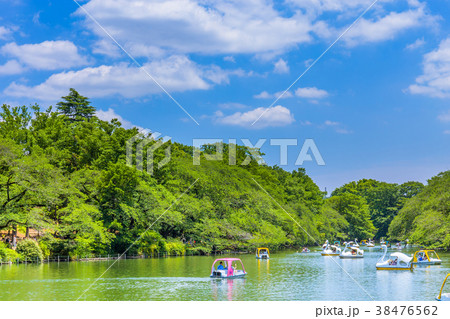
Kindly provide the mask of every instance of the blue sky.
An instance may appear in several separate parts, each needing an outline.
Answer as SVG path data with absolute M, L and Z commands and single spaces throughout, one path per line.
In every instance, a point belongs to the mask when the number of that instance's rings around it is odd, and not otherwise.
M 78 1 L 85 11 L 72 0 L 41 2 L 0 0 L 0 97 L 2 102 L 13 105 L 38 103 L 43 107 L 54 104 L 73 87 L 89 98 L 99 111 L 98 116 L 107 120 L 118 117 L 127 128 L 134 125 L 170 136 L 172 140 L 192 145 L 192 138 L 249 139 L 254 145 L 261 137 L 268 140 L 262 147 L 268 165 L 279 164 L 280 147 L 270 146 L 269 139 L 280 138 L 298 139 L 298 146 L 289 146 L 287 171 L 296 169 L 295 160 L 305 139 L 313 138 L 327 165 L 319 166 L 314 162 L 306 162 L 303 166 L 320 187 L 330 190 L 352 180 L 363 178 L 372 178 L 399 183 L 411 180 L 424 181 L 441 171 L 450 169 L 450 23 L 450 1 L 380 0 L 281 98 L 269 109 L 279 93 L 287 89 L 356 19 L 374 0 L 293 0 L 277 1 L 259 0 L 239 1 L 235 0 L 113 1 L 100 0 Z M 199 126 L 155 84 L 109 36 L 107 32 L 197 121 Z M 251 124 L 264 112 L 263 116 L 253 125 Z

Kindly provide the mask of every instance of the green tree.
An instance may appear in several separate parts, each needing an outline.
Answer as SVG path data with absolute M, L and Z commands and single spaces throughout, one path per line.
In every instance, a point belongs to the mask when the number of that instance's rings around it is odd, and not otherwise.
M 344 194 L 333 196 L 327 200 L 330 206 L 345 218 L 349 224 L 347 232 L 351 239 L 356 238 L 360 239 L 373 237 L 376 231 L 376 229 L 370 219 L 370 214 L 369 207 L 365 199 L 360 196 L 348 193 L 342 193 Z
M 81 95 L 74 89 L 70 87 L 70 91 L 69 95 L 61 97 L 65 101 L 57 102 L 57 109 L 63 114 L 72 120 L 80 119 L 81 118 L 85 118 L 89 119 L 93 117 L 95 113 L 95 109 L 90 103 L 87 97 Z

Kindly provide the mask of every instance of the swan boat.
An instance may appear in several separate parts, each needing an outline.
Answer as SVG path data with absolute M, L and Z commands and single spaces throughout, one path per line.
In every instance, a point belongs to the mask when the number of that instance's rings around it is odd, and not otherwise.
M 443 293 L 444 287 L 448 278 L 450 277 L 450 272 L 445 278 L 441 287 L 439 295 L 435 298 L 438 301 L 450 301 L 450 293 Z
M 341 258 L 363 258 L 364 256 L 364 251 L 354 246 L 350 246 L 350 242 L 349 244 L 348 242 L 344 250 L 339 256 Z
M 332 245 L 327 245 L 322 251 L 321 255 L 324 256 L 339 256 L 341 252 L 341 250 L 338 246 Z
M 370 238 L 367 242 L 367 246 L 368 248 L 372 248 L 376 246 L 375 245 L 374 240 L 373 242 Z
M 387 245 L 381 245 L 384 250 L 384 254 L 376 264 L 376 270 L 412 270 L 413 266 L 412 257 L 408 256 L 405 254 L 397 252 L 391 254 L 389 259 L 385 259 L 387 252 Z
M 415 252 L 413 258 L 413 262 L 414 264 L 423 265 L 434 265 L 441 264 L 442 261 L 434 250 L 420 250 Z

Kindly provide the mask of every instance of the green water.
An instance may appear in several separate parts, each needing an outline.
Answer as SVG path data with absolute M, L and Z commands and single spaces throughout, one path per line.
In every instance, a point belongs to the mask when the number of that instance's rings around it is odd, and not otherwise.
M 271 254 L 271 260 L 256 260 L 254 255 L 229 256 L 241 258 L 248 274 L 246 278 L 226 279 L 210 279 L 209 275 L 214 256 L 193 256 L 156 259 L 120 260 L 82 296 L 81 300 L 371 300 L 371 296 L 376 300 L 434 300 L 446 274 L 450 272 L 450 253 L 439 254 L 444 263 L 437 266 L 417 267 L 412 271 L 377 271 L 374 264 L 383 253 L 378 249 L 365 250 L 365 258 L 358 260 L 342 260 L 337 257 L 322 257 L 319 252 L 298 255 L 295 251 L 284 251 Z M 0 265 L 0 300 L 76 300 L 114 261 L 100 262 L 65 262 L 44 264 L 10 265 Z M 402 251 L 410 254 L 414 251 Z M 358 282 L 357 284 L 346 272 Z

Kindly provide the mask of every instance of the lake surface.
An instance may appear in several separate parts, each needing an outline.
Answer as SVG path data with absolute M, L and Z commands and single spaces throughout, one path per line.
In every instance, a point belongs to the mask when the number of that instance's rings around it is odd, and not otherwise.
M 412 271 L 377 271 L 374 265 L 383 252 L 378 248 L 365 249 L 364 259 L 355 260 L 321 256 L 318 247 L 316 252 L 305 254 L 299 254 L 294 251 L 272 252 L 270 260 L 257 260 L 254 255 L 224 255 L 216 257 L 240 257 L 248 274 L 246 278 L 226 279 L 210 279 L 209 275 L 214 256 L 191 256 L 154 259 L 120 260 L 109 269 L 104 276 L 93 285 L 80 300 L 372 300 L 371 297 L 376 300 L 434 300 L 440 289 L 443 280 L 450 271 L 450 253 L 438 253 L 443 261 L 442 265 L 417 267 Z M 75 300 L 115 261 L 103 261 L 99 262 L 65 262 L 44 264 L 0 265 L 0 300 Z M 414 250 L 403 250 L 404 253 L 412 254 Z M 446 286 L 450 291 L 450 283 Z

